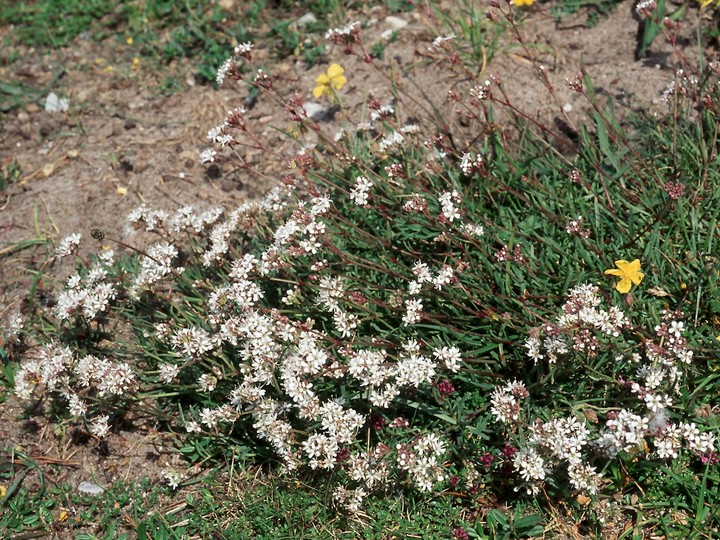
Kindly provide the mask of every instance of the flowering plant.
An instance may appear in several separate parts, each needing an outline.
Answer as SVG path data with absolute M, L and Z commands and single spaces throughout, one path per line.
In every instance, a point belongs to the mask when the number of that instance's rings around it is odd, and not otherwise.
M 634 162 L 632 177 L 609 172 L 601 152 L 580 152 L 571 163 L 548 150 L 549 128 L 513 107 L 499 76 L 475 78 L 448 93 L 446 117 L 462 119 L 453 134 L 440 113 L 417 118 L 408 113 L 422 98 L 400 92 L 387 75 L 388 96 L 366 99 L 367 117 L 353 119 L 329 134 L 309 116 L 299 91 L 287 96 L 278 91 L 272 74 L 253 65 L 252 44 L 242 44 L 218 71 L 218 82 L 241 79 L 288 114 L 280 130 L 301 138 L 303 148 L 286 160 L 290 172 L 262 198 L 230 208 L 136 209 L 129 217 L 129 229 L 157 236 L 156 241 L 119 257 L 107 252 L 69 278 L 53 309 L 43 313 L 44 337 L 52 338 L 35 358 L 26 358 L 16 377 L 16 393 L 23 398 L 52 395 L 96 437 L 106 437 L 117 416 L 150 400 L 187 442 L 192 459 L 209 457 L 208 447 L 233 448 L 242 458 L 278 460 L 287 475 L 306 471 L 330 483 L 336 504 L 357 513 L 367 495 L 388 493 L 396 485 L 425 492 L 444 491 L 471 500 L 516 493 L 593 497 L 598 509 L 630 484 L 612 479 L 644 464 L 683 458 L 692 468 L 716 460 L 713 424 L 691 414 L 696 389 L 707 383 L 699 358 L 709 358 L 703 340 L 714 311 L 704 296 L 660 280 L 665 274 L 703 275 L 684 250 L 687 234 L 695 245 L 711 245 L 718 194 L 698 187 L 667 191 L 657 163 Z M 250 174 L 257 173 L 236 148 L 266 149 L 245 109 L 237 106 L 207 133 L 212 148 L 201 151 L 203 163 L 228 159 Z M 638 288 L 636 304 L 621 307 L 609 303 L 609 288 L 596 286 L 610 254 L 633 248 L 647 261 L 649 288 Z M 427 55 L 466 79 L 471 72 L 460 63 L 454 37 L 445 36 L 428 43 Z M 329 31 L 328 40 L 368 63 L 358 23 Z M 625 293 L 644 279 L 639 260 L 616 262 L 617 290 Z M 698 211 L 692 232 L 681 221 L 660 220 L 638 230 L 637 208 L 649 216 Z M 316 98 L 344 86 L 343 68 L 335 64 L 316 80 Z M 520 143 L 493 123 L 493 107 L 502 107 L 523 129 Z M 628 142 L 615 121 L 597 116 L 616 145 Z M 81 238 L 72 236 L 60 243 L 54 257 L 74 256 Z M 568 86 L 592 101 L 586 80 L 578 75 Z M 689 325 L 681 312 L 694 305 L 697 324 Z M 660 306 L 651 293 L 674 299 L 674 306 Z M 659 237 L 673 254 L 655 255 Z M 105 340 L 106 327 L 125 339 Z M 165 477 L 177 487 L 180 477 L 171 470 Z M 667 157 L 698 163 L 694 155 Z M 697 178 L 717 174 L 707 167 Z M 587 133 L 587 147 L 598 145 Z

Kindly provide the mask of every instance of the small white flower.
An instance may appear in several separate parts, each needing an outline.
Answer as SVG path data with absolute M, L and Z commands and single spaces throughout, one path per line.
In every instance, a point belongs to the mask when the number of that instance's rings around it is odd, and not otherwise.
M 101 439 L 106 437 L 109 432 L 109 424 L 108 426 L 109 416 L 105 415 L 95 418 L 91 423 L 89 429 L 90 433 Z
M 241 57 L 248 57 L 253 49 L 253 42 L 245 42 L 235 47 L 234 52 L 235 55 Z
M 200 163 L 203 164 L 214 162 L 217 154 L 216 150 L 209 148 L 207 148 L 200 152 L 199 157 Z
M 76 254 L 81 238 L 81 234 L 77 233 L 68 236 L 62 239 L 55 251 L 56 257 L 61 258 L 65 257 L 72 254 Z

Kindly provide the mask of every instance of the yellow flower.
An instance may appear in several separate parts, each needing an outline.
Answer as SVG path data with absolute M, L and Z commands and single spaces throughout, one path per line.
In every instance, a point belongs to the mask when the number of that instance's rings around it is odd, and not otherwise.
M 0 498 L 3 498 L 6 494 L 7 490 L 5 486 L 1 485 L 0 486 Z
M 533 4 L 535 0 L 512 0 L 512 3 L 517 6 L 529 6 Z
M 313 91 L 314 98 L 319 98 L 324 95 L 332 95 L 335 90 L 339 90 L 344 86 L 347 81 L 346 77 L 343 75 L 344 70 L 339 64 L 333 64 L 328 68 L 327 72 L 318 76 L 315 81 L 317 84 Z
M 639 285 L 645 275 L 640 270 L 640 263 L 639 259 L 636 259 L 631 262 L 620 260 L 614 261 L 617 268 L 605 270 L 605 274 L 617 276 L 621 278 L 619 282 L 617 283 L 616 288 L 620 293 L 626 293 L 630 291 L 632 284 Z

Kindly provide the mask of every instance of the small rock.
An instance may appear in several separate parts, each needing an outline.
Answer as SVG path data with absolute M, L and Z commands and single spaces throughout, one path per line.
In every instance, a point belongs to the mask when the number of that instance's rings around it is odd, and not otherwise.
M 327 107 L 315 102 L 308 102 L 303 104 L 304 107 L 310 119 L 316 122 L 327 122 L 333 120 L 336 112 L 340 109 L 338 106 Z
M 23 124 L 27 122 L 30 118 L 29 114 L 26 112 L 22 110 L 18 112 L 17 119 L 19 122 Z
M 69 101 L 64 98 L 59 98 L 53 91 L 46 97 L 45 107 L 45 111 L 50 113 L 67 111 L 69 107 Z
M 327 113 L 327 108 L 319 103 L 313 102 L 305 102 L 303 106 L 309 117 L 315 121 L 319 118 L 325 116 Z
M 389 16 L 384 19 L 385 23 L 390 26 L 392 30 L 399 30 L 407 26 L 408 22 L 403 19 L 399 17 L 393 16 Z
M 78 156 L 79 158 L 79 151 L 75 149 L 74 149 L 67 151 L 66 157 L 69 159 L 76 159 Z
M 268 123 L 273 120 L 271 119 L 273 118 L 272 115 L 266 115 L 259 118 L 258 121 L 260 124 L 264 124 Z
M 26 105 L 25 110 L 29 113 L 31 114 L 36 113 L 40 111 L 40 107 L 35 103 L 30 103 Z
M 94 495 L 99 495 L 104 492 L 104 488 L 93 483 L 85 481 L 82 481 L 78 486 L 78 492 L 85 494 Z
M 136 123 L 134 120 L 130 119 L 129 119 L 125 121 L 124 125 L 124 129 L 126 130 L 130 130 L 135 128 L 137 124 Z
M 573 107 L 571 103 L 568 102 L 563 105 L 563 111 L 567 113 L 571 112 L 573 109 Z
M 319 22 L 317 18 L 312 12 L 308 12 L 299 18 L 296 22 L 297 26 L 302 27 Z

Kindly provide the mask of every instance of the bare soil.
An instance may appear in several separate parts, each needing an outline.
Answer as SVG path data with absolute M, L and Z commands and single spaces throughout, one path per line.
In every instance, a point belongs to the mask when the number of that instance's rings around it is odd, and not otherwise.
M 142 203 L 171 210 L 187 203 L 201 208 L 217 205 L 229 207 L 258 196 L 287 170 L 281 156 L 290 157 L 299 149 L 278 135 L 274 127 L 288 124 L 281 111 L 269 100 L 260 99 L 250 112 L 250 120 L 271 151 L 246 155 L 257 174 L 230 168 L 227 162 L 211 173 L 198 163 L 198 152 L 206 146 L 206 131 L 221 121 L 228 109 L 244 104 L 244 86 L 229 84 L 218 90 L 196 84 L 184 84 L 181 90 L 166 96 L 161 87 L 166 77 L 192 82 L 192 68 L 187 62 L 160 67 L 141 62 L 138 70 L 132 67 L 133 48 L 115 40 L 99 43 L 78 39 L 68 48 L 52 51 L 23 48 L 20 60 L 0 68 L 0 78 L 20 79 L 28 86 L 42 88 L 60 71 L 52 90 L 70 100 L 68 112 L 45 112 L 43 99 L 0 116 L 0 161 L 5 165 L 16 159 L 23 171 L 20 180 L 0 192 L 0 251 L 27 239 L 42 237 L 56 240 L 80 231 L 90 252 L 102 245 L 89 239 L 91 228 L 102 228 L 109 236 L 133 243 L 124 233 L 125 215 Z M 672 79 L 675 56 L 660 36 L 648 60 L 635 61 L 637 23 L 631 17 L 632 2 L 627 0 L 592 29 L 584 28 L 584 13 L 555 22 L 546 3 L 524 12 L 519 23 L 527 48 L 508 36 L 485 72 L 500 75 L 514 103 L 540 122 L 550 124 L 559 116 L 574 124 L 581 122 L 588 105 L 564 83 L 584 66 L 593 79 L 602 101 L 613 99 L 621 110 L 664 111 L 661 94 Z M 44 415 L 31 416 L 10 394 L 0 408 L 0 439 L 6 448 L 18 447 L 44 466 L 53 466 L 55 479 L 76 483 L 86 479 L 104 485 L 118 478 L 157 477 L 163 467 L 174 459 L 167 436 L 146 420 L 111 434 L 105 448 L 96 440 L 60 429 Z M 427 14 L 419 11 L 400 15 L 410 24 L 398 31 L 399 39 L 386 47 L 383 64 L 407 73 L 407 90 L 432 101 L 452 121 L 454 117 L 446 98 L 449 88 L 462 88 L 468 81 L 443 75 L 424 58 L 434 36 Z M 0 257 L 0 325 L 21 308 L 33 277 L 31 271 L 49 258 L 43 249 L 28 249 Z M 343 58 L 337 49 L 338 61 L 344 65 L 349 82 L 343 90 L 344 110 L 327 121 L 330 133 L 349 117 L 356 118 L 369 94 L 386 103 L 391 99 L 387 81 L 358 57 Z M 310 101 L 314 78 L 323 68 L 308 69 L 296 58 L 275 59 L 258 42 L 254 57 L 270 67 L 275 87 L 286 96 L 298 90 Z M 362 16 L 375 21 L 365 33 L 366 44 L 374 43 L 388 26 L 383 10 L 373 10 Z M 541 64 L 556 92 L 556 102 L 549 99 L 536 69 Z M 692 12 L 686 19 L 683 33 L 692 37 L 697 18 Z M 690 37 L 679 45 L 691 55 L 696 51 Z M 12 29 L 0 27 L 0 41 Z M 59 284 L 66 275 L 55 275 Z

